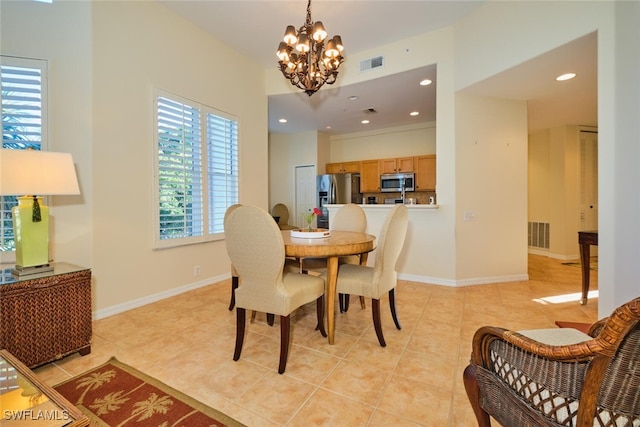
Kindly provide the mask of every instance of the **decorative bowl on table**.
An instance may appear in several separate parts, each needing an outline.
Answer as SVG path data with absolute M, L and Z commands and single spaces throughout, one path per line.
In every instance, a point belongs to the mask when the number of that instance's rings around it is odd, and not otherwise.
M 330 230 L 326 229 L 321 229 L 315 228 L 317 229 L 300 229 L 290 230 L 290 234 L 292 238 L 303 238 L 307 239 L 316 238 L 326 238 L 330 236 Z

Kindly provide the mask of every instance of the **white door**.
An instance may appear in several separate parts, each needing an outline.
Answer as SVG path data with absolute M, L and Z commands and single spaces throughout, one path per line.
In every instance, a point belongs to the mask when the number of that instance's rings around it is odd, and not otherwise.
M 315 207 L 316 201 L 316 169 L 315 165 L 308 165 L 306 166 L 296 166 L 295 171 L 295 192 L 295 211 L 290 219 L 289 223 L 300 227 L 307 225 L 303 222 L 302 213 L 307 213 Z M 315 218 L 314 220 L 313 227 L 316 227 Z
M 580 219 L 579 230 L 583 231 L 598 230 L 598 225 L 598 137 L 597 132 L 587 131 L 580 131 L 580 169 Z

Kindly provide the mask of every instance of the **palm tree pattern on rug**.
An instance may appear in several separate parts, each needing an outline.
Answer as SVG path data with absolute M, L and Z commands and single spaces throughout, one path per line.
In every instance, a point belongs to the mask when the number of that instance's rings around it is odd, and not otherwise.
M 121 363 L 112 358 L 108 363 L 56 386 L 55 389 L 90 417 L 92 425 L 117 427 L 134 426 L 187 427 L 212 426 L 236 426 L 240 424 L 224 415 L 152 378 Z

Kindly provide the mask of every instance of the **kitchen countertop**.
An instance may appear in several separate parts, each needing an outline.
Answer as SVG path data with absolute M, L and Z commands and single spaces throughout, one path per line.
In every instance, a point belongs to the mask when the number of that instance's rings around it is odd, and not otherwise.
M 427 210 L 438 209 L 440 205 L 434 204 L 433 205 L 427 204 L 407 204 L 405 205 L 408 209 L 415 210 Z M 364 209 L 376 209 L 389 208 L 395 206 L 395 204 L 359 204 Z M 329 204 L 325 207 L 339 207 L 344 206 L 343 204 Z

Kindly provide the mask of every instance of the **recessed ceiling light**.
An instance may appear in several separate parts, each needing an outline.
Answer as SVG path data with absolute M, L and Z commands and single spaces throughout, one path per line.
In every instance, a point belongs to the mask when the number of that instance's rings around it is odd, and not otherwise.
M 332 129 L 332 126 L 331 125 L 327 125 L 326 124 L 325 129 Z
M 283 123 L 287 123 L 287 119 L 282 118 L 278 120 L 280 121 L 278 122 Z
M 419 112 L 418 111 L 414 111 L 410 113 L 410 116 L 418 116 L 419 114 Z
M 358 98 L 358 96 L 352 95 L 354 96 L 350 96 L 349 95 L 348 100 L 354 101 L 352 100 L 357 100 Z
M 371 121 L 364 119 L 366 120 L 362 120 L 361 123 L 364 124 L 369 124 L 370 122 Z
M 425 79 L 421 81 L 420 80 L 420 85 L 422 86 L 426 86 L 432 84 L 432 81 L 429 79 Z
M 563 74 L 557 77 L 556 78 L 557 81 L 563 81 L 571 79 L 577 76 L 576 75 L 575 73 L 565 73 L 567 74 Z

